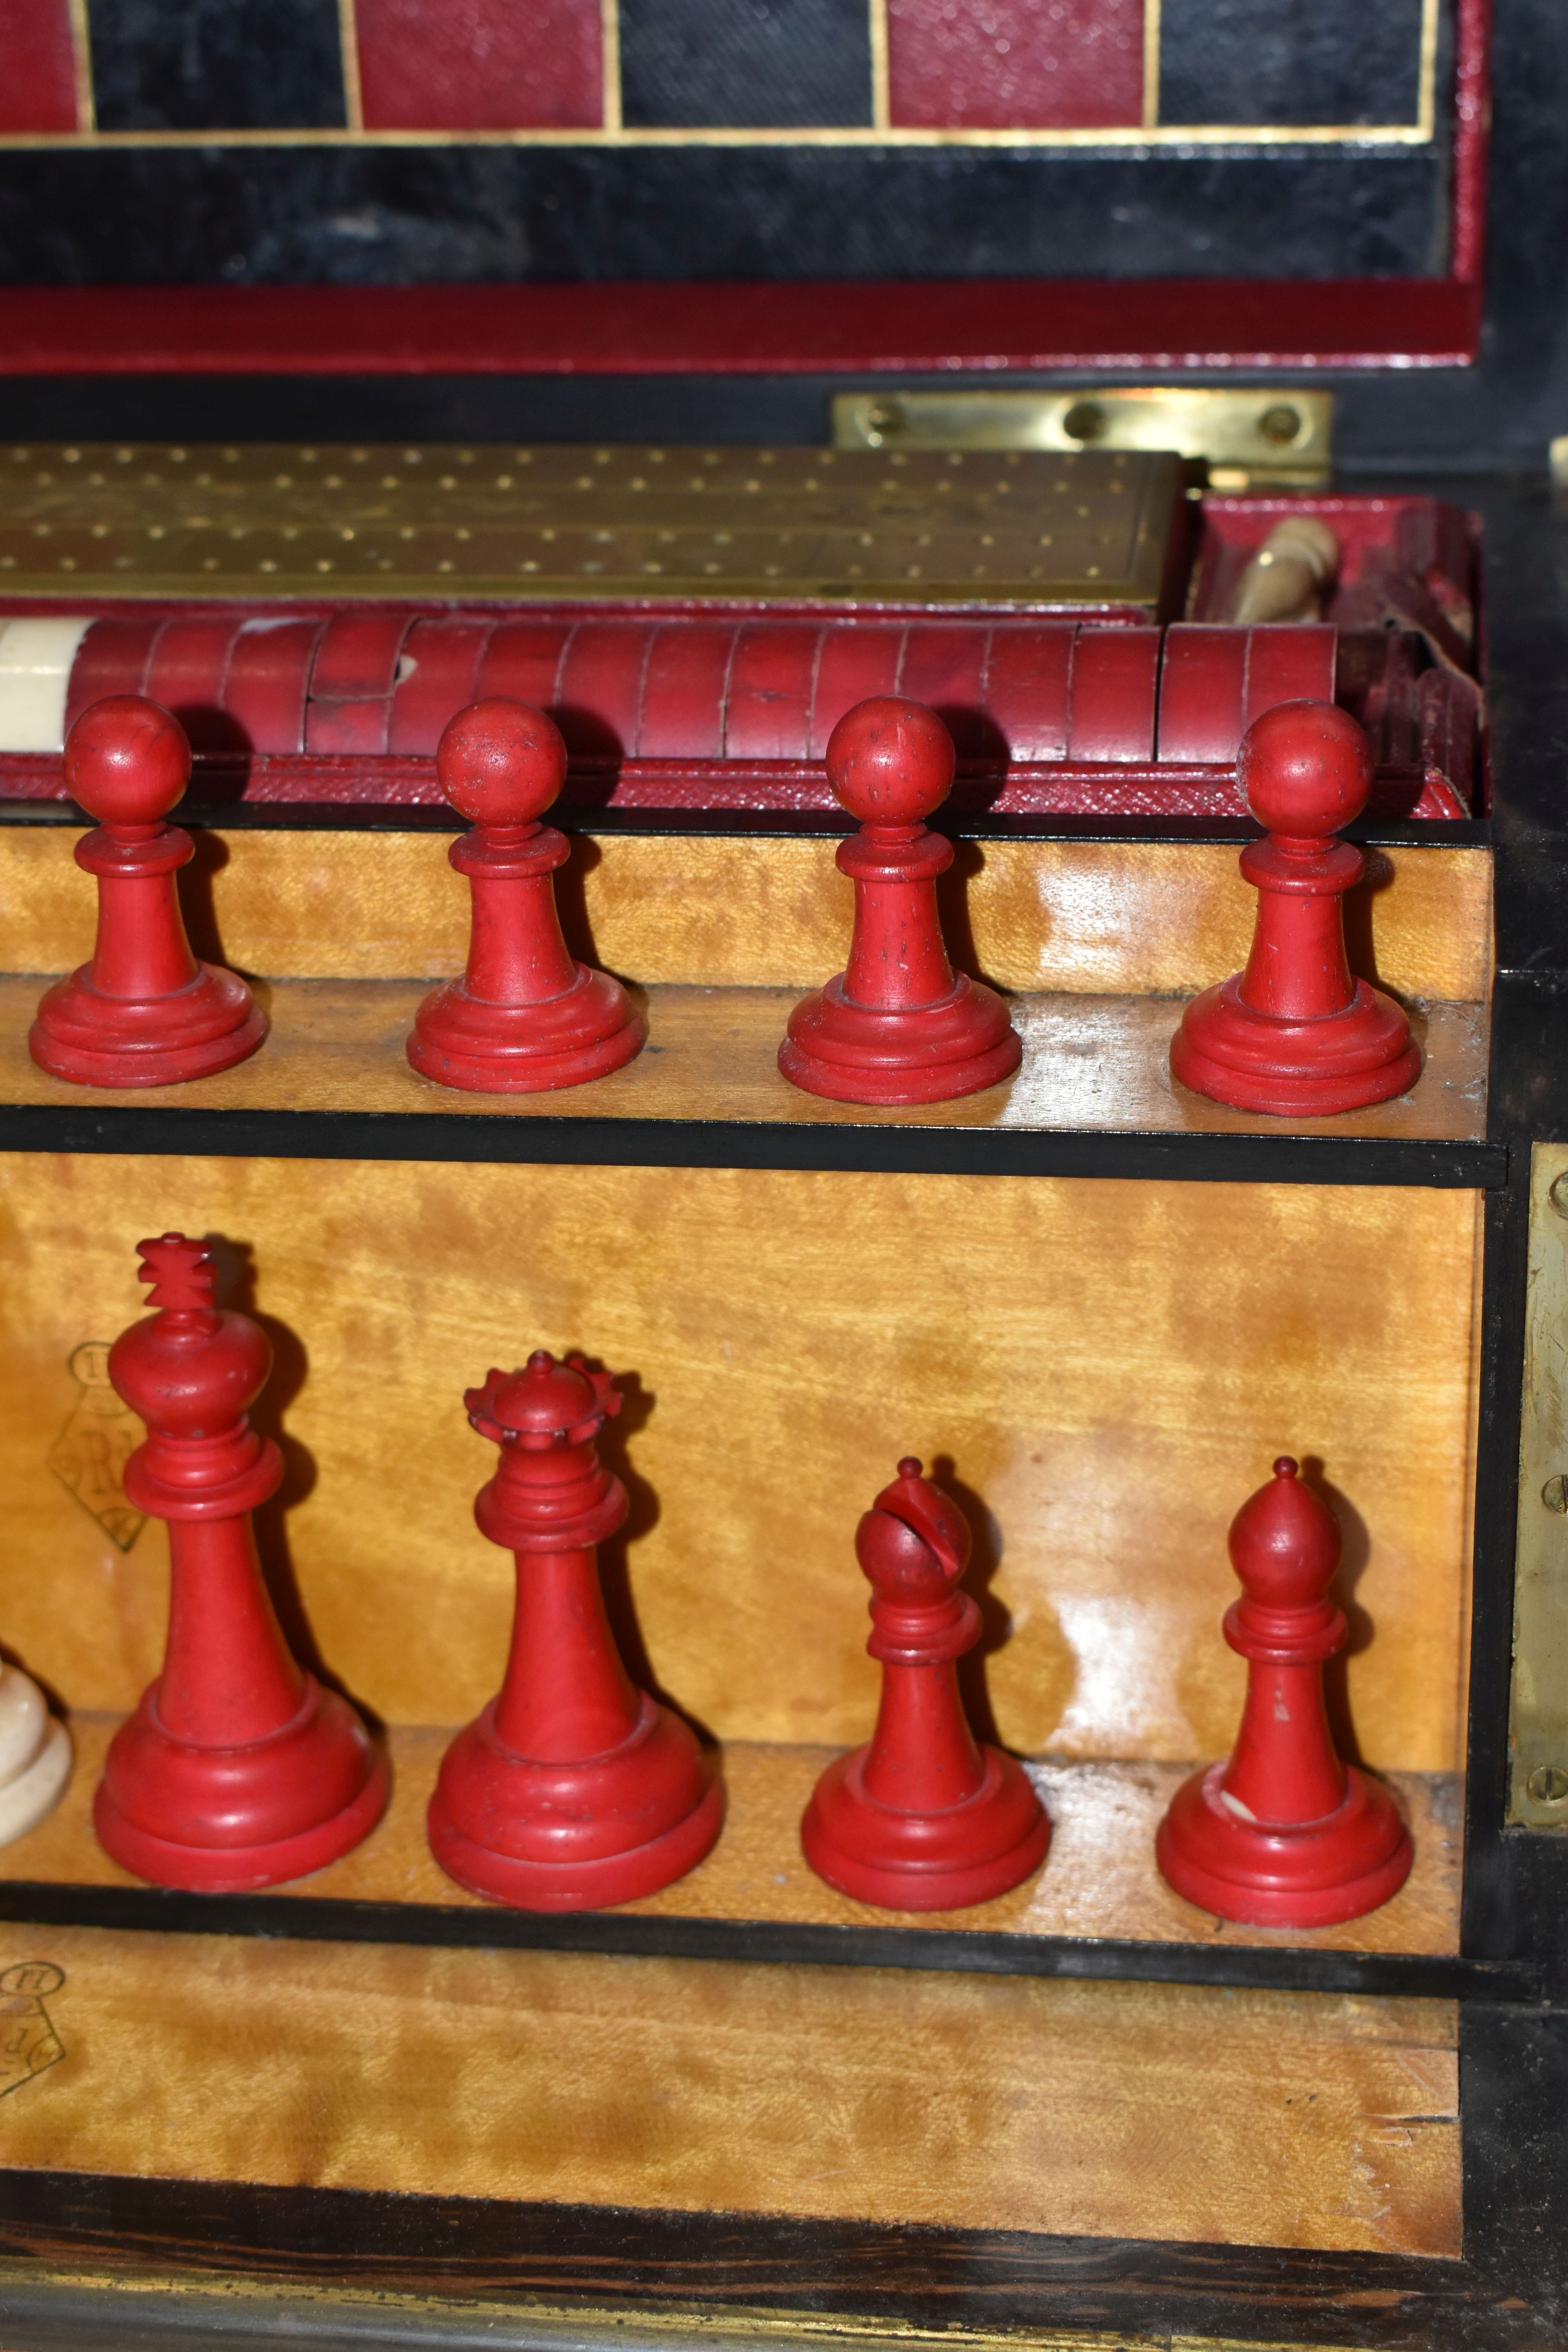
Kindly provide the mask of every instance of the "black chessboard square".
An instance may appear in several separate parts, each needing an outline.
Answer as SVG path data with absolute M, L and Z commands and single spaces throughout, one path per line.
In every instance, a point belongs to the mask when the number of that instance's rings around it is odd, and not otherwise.
M 1163 0 L 1161 17 L 1159 118 L 1163 125 L 1202 124 L 1274 127 L 1415 123 L 1418 118 L 1423 0 Z
M 628 128 L 822 128 L 868 125 L 873 121 L 868 0 L 619 0 L 623 118 Z
M 91 62 L 98 126 L 106 131 L 342 128 L 346 118 L 338 0 L 88 0 Z

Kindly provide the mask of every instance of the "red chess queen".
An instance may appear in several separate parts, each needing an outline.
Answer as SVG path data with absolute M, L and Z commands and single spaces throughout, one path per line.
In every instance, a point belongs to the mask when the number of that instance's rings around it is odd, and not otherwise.
M 952 845 L 922 821 L 947 799 L 954 772 L 953 742 L 939 717 L 922 705 L 900 698 L 874 698 L 857 705 L 835 726 L 826 749 L 827 779 L 838 801 L 861 826 L 837 852 L 837 864 L 856 887 L 854 924 L 847 969 L 794 1008 L 778 1059 L 781 1072 L 798 1087 L 829 1098 L 875 1105 L 936 1102 L 960 1097 L 995 1084 L 1018 1067 L 1023 1047 L 995 992 L 952 970 L 942 937 L 935 885 L 954 859 Z
M 216 1892 L 253 1889 L 310 1874 L 345 1853 L 373 1829 L 387 1801 L 387 1767 L 353 1708 L 300 1668 L 287 1647 L 260 1574 L 250 1513 L 275 1492 L 284 1474 L 278 1446 L 251 1429 L 247 1416 L 271 1368 L 271 1343 L 249 1317 L 215 1307 L 213 1261 L 203 1244 L 172 1233 L 138 1245 L 155 1314 L 131 1327 L 110 1349 L 109 1372 L 117 1393 L 147 1423 L 149 1435 L 124 1467 L 124 1495 L 136 1509 L 168 1521 L 171 1561 L 169 1628 L 163 1671 L 110 1744 L 93 1815 L 100 1843 L 127 1871 L 164 1886 Z
M 195 854 L 190 834 L 164 821 L 190 781 L 191 754 L 185 733 L 171 713 L 142 696 L 101 699 L 80 715 L 68 733 L 63 757 L 68 792 L 100 824 L 77 842 L 75 861 L 98 881 L 98 928 L 92 960 L 46 992 L 29 1034 L 34 1062 L 58 1078 L 102 1088 L 161 1086 L 213 1075 L 247 1057 L 261 1044 L 267 1025 L 246 984 L 229 971 L 197 961 L 191 950 L 176 894 L 175 875 Z
M 1299 1479 L 1297 1461 L 1284 1455 L 1274 1462 L 1272 1481 L 1244 1504 L 1229 1529 L 1230 1558 L 1246 1591 L 1223 1621 L 1226 1642 L 1248 1662 L 1247 1690 L 1239 1734 L 1230 1760 L 1194 1775 L 1180 1789 L 1157 1834 L 1156 1853 L 1161 1872 L 1181 1895 L 1218 1916 L 1258 1926 L 1323 1927 L 1357 1917 L 1387 1901 L 1404 1883 L 1413 1862 L 1410 1837 L 1386 1790 L 1337 1755 L 1324 1710 L 1323 1665 L 1344 1644 L 1346 1619 L 1328 1596 L 1342 1552 L 1339 1526 L 1326 1504 Z
M 1188 1006 L 1169 1051 L 1173 1076 L 1194 1091 L 1237 1108 L 1281 1117 L 1341 1113 L 1397 1097 L 1415 1083 L 1422 1063 L 1405 1013 L 1391 998 L 1350 973 L 1343 938 L 1342 898 L 1365 870 L 1362 851 L 1332 837 L 1363 808 L 1372 781 L 1371 753 L 1364 733 L 1351 716 L 1331 704 L 1300 700 L 1276 705 L 1253 722 L 1240 746 L 1237 772 L 1252 813 L 1268 829 L 1268 839 L 1243 849 L 1239 870 L 1259 892 L 1255 937 L 1245 971 L 1204 992 Z
M 560 1913 L 626 1902 L 655 1892 L 688 1873 L 711 1848 L 722 1822 L 722 1793 L 689 1727 L 628 1679 L 605 1613 L 595 1548 L 626 1519 L 626 1490 L 599 1460 L 595 1439 L 622 1402 L 610 1375 L 538 1349 L 519 1372 L 494 1371 L 464 1399 L 473 1428 L 502 1447 L 499 1469 L 475 1502 L 480 1531 L 515 1555 L 517 1592 L 511 1644 L 500 1693 L 447 1748 L 428 1811 L 428 1839 L 438 1864 L 465 1888 L 519 1908 Z
M 448 852 L 451 864 L 470 884 L 472 910 L 469 950 L 464 975 L 428 994 L 418 1009 L 406 1055 L 420 1075 L 454 1088 L 487 1093 L 551 1091 L 602 1077 L 631 1061 L 646 1041 L 646 1024 L 616 980 L 573 959 L 563 935 L 555 905 L 553 874 L 570 856 L 566 836 L 540 820 L 560 793 L 568 764 L 564 741 L 548 715 L 517 700 L 497 696 L 470 705 L 447 723 L 437 750 L 437 774 L 445 796 L 474 826 Z
M 868 1905 L 910 1911 L 957 1908 L 989 1901 L 1017 1885 L 1044 1861 L 1051 1835 L 1049 1820 L 1020 1765 L 999 1749 L 976 1743 L 964 1715 L 954 1663 L 972 1647 L 980 1631 L 979 1609 L 959 1587 L 971 1553 L 971 1529 L 956 1505 L 923 1476 L 921 1461 L 910 1456 L 858 1525 L 857 1558 L 873 1590 L 868 1652 L 884 1667 L 881 1699 L 872 1740 L 830 1765 L 819 1780 L 802 1822 L 802 1845 L 810 1866 L 828 1884 Z

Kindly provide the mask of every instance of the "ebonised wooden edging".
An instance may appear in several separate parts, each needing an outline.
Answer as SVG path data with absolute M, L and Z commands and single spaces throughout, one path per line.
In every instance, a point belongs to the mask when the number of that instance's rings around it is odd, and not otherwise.
M 132 1102 L 115 1106 L 0 1105 L 0 1151 L 65 1152 L 864 1172 L 913 1174 L 1122 1178 L 1173 1181 L 1341 1184 L 1500 1191 L 1508 1181 L 1508 1150 L 1500 1142 L 1441 1139 L 826 1124 L 429 1112 L 375 1112 L 152 1107 Z
M 1190 1944 L 1153 1939 L 1007 1934 L 983 1930 L 724 1919 L 608 1911 L 558 1915 L 502 1909 L 270 1894 L 208 1895 L 147 1887 L 0 1879 L 0 1919 L 28 1925 L 490 1949 L 505 1948 L 798 1965 L 826 1965 L 1215 1986 L 1225 1988 L 1534 2004 L 1543 1999 L 1541 1970 L 1529 1962 L 1439 1954 L 1363 1952 L 1337 1948 Z
M 1221 819 L 1172 814 L 1115 817 L 945 809 L 928 819 L 931 829 L 956 840 L 1239 845 L 1262 837 L 1263 828 L 1248 817 Z M 846 837 L 857 828 L 837 809 L 772 810 L 667 808 L 557 803 L 550 812 L 549 823 L 569 835 L 668 836 L 695 838 Z M 446 803 L 270 802 L 191 798 L 172 812 L 172 820 L 189 830 L 275 830 L 458 834 L 468 827 Z M 1342 828 L 1342 838 L 1363 847 L 1487 847 L 1492 843 L 1492 827 L 1487 818 L 1415 820 L 1364 817 Z M 88 828 L 94 822 L 76 804 L 65 800 L 0 799 L 0 826 Z
M 1106 2343 L 1186 2336 L 1352 2347 L 1354 2352 L 1539 2352 L 1563 2340 L 1553 2326 L 1560 2293 L 1508 2264 L 1377 2253 L 1108 2240 L 720 2212 L 684 2212 L 10 2170 L 0 2172 L 0 2328 L 37 2352 L 88 2352 L 149 2342 L 420 2344 L 445 2352 L 483 2344 L 547 2344 L 562 2331 L 529 2328 L 530 2301 L 585 2305 L 575 2344 L 611 2343 L 645 2352 L 655 2327 L 637 2328 L 638 2305 L 654 2319 L 659 2343 L 695 2347 L 705 2318 L 754 2313 L 778 2322 L 797 2312 L 815 2339 L 834 2316 L 951 2330 L 1104 2332 Z M 332 2292 L 462 2298 L 450 2312 L 359 2309 L 356 2325 L 341 2330 Z M 199 2293 L 203 2274 L 255 2277 L 268 2294 L 208 2295 L 180 2321 L 171 2272 Z M 275 2294 L 283 2282 L 310 2292 L 308 2321 Z M 113 2291 L 150 2269 L 164 2289 L 153 2297 Z M 32 2267 L 41 2263 L 68 2270 L 57 2285 Z

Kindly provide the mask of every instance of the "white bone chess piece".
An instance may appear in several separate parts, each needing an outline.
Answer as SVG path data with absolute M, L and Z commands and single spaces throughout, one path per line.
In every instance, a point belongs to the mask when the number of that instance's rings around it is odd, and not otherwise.
M 64 1791 L 72 1766 L 73 1749 L 66 1727 L 50 1714 L 37 1685 L 18 1668 L 0 1663 L 0 1845 L 28 1832 L 50 1811 Z

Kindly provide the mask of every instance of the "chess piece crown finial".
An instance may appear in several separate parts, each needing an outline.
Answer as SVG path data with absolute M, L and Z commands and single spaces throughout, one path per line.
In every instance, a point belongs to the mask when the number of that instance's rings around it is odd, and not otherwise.
M 139 1279 L 149 1286 L 147 1305 L 164 1311 L 209 1311 L 215 1304 L 216 1269 L 206 1244 L 171 1231 L 138 1243 Z
M 464 1401 L 472 1427 L 492 1442 L 515 1444 L 529 1451 L 588 1443 L 621 1409 L 623 1399 L 610 1372 L 590 1372 L 582 1356 L 573 1355 L 559 1362 L 548 1349 L 532 1351 L 524 1368 L 509 1374 L 492 1367 L 481 1387 L 466 1391 Z
M 1239 1509 L 1228 1531 L 1227 1545 L 1233 1566 L 1245 1589 L 1245 1598 L 1234 1605 L 1244 1621 L 1287 1611 L 1293 1619 L 1315 1602 L 1325 1602 L 1340 1561 L 1342 1542 L 1339 1524 L 1325 1502 L 1300 1476 L 1298 1461 L 1284 1454 L 1273 1462 L 1273 1477 Z M 1330 1621 L 1340 1620 L 1332 1647 L 1343 1627 L 1337 1608 L 1325 1612 Z
M 447 724 L 437 749 L 437 771 L 442 791 L 451 806 L 489 833 L 504 835 L 510 843 L 533 832 L 562 790 L 567 769 L 567 751 L 559 730 L 546 713 L 510 698 L 490 697 L 468 706 Z

